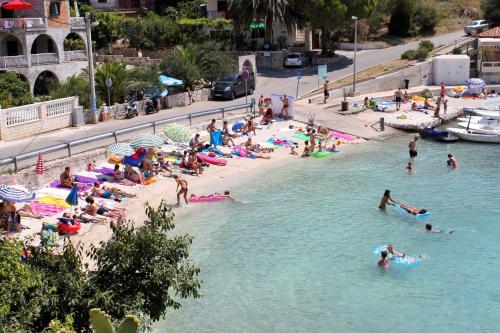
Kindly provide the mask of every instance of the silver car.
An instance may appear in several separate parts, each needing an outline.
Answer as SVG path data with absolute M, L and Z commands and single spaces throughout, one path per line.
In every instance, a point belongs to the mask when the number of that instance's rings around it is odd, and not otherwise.
M 305 64 L 305 62 L 301 54 L 299 53 L 291 53 L 286 56 L 284 64 L 285 67 L 303 67 Z
M 467 35 L 474 35 L 480 33 L 489 29 L 489 24 L 484 20 L 475 20 L 475 21 L 468 22 L 470 23 L 464 28 L 464 33 Z

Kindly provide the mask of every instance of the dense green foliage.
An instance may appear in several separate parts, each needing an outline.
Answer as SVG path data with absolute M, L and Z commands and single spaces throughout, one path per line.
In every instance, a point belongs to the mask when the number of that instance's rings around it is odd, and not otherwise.
M 388 29 L 389 33 L 393 35 L 406 36 L 412 33 L 413 24 L 414 2 L 413 0 L 395 0 L 393 3 L 393 8 L 391 13 L 391 17 L 389 22 Z
M 495 25 L 496 25 L 500 24 L 500 0 L 481 0 L 481 9 L 484 14 L 484 18 Z
M 73 329 L 77 332 L 89 332 L 89 310 L 98 307 L 103 309 L 114 318 L 123 318 L 130 313 L 135 313 L 153 321 L 161 318 L 165 315 L 168 308 L 178 308 L 182 299 L 190 297 L 199 297 L 200 282 L 197 277 L 200 270 L 189 261 L 189 248 L 193 239 L 189 236 L 173 236 L 169 234 L 174 227 L 173 214 L 164 201 L 155 209 L 146 204 L 147 219 L 142 227 L 135 227 L 133 223 L 118 226 L 112 225 L 112 235 L 109 241 L 101 242 L 98 247 L 92 247 L 87 253 L 93 261 L 92 267 L 84 266 L 82 262 L 82 246 L 75 246 L 67 240 L 63 249 L 56 252 L 41 245 L 26 243 L 25 248 L 31 253 L 25 260 L 20 260 L 23 246 L 19 241 L 0 239 L 0 291 L 2 295 L 0 302 L 0 331 L 39 332 L 69 332 Z
M 82 75 L 80 76 L 72 76 L 68 78 L 62 83 L 57 82 L 52 86 L 50 88 L 50 95 L 51 99 L 55 99 L 73 96 L 79 96 L 79 104 L 85 108 L 90 108 L 90 87 L 89 82 L 88 75 Z M 98 106 L 103 99 L 98 96 L 98 97 Z
M 201 75 L 197 67 L 190 62 L 188 58 L 181 57 L 176 53 L 170 53 L 160 62 L 160 69 L 164 74 L 184 81 L 185 87 L 191 87 L 195 81 L 200 79 Z
M 406 50 L 406 51 L 402 53 L 401 58 L 404 59 L 410 60 L 414 60 L 416 56 L 416 51 L 414 50 Z
M 419 42 L 419 48 L 425 48 L 431 51 L 434 49 L 434 45 L 431 40 L 423 40 Z
M 100 23 L 96 26 L 92 27 L 92 41 L 94 42 L 97 49 L 104 49 L 109 50 L 114 42 L 123 36 L 124 23 L 125 16 L 117 12 L 106 12 L 96 11 L 93 7 L 86 5 L 81 5 L 79 9 L 81 16 L 84 16 L 85 11 L 91 13 L 92 21 L 97 21 Z
M 159 16 L 153 12 L 149 12 L 145 18 L 126 18 L 124 22 L 124 36 L 129 42 L 130 46 L 142 49 L 155 49 L 175 45 L 181 41 L 181 31 L 178 25 L 174 21 L 164 17 Z
M 434 33 L 434 30 L 438 22 L 438 17 L 437 12 L 434 7 L 427 4 L 420 2 L 417 7 L 413 16 L 413 21 L 420 34 L 430 34 Z
M 0 72 L 0 105 L 2 108 L 6 108 L 14 106 L 18 106 L 33 103 L 33 98 L 30 93 L 29 83 L 21 77 L 22 76 L 15 72 Z
M 402 52 L 401 58 L 404 59 L 413 60 L 417 60 L 422 61 L 426 59 L 428 55 L 434 48 L 434 44 L 429 40 L 423 40 L 419 42 L 419 46 L 417 50 L 408 50 L 403 53 Z

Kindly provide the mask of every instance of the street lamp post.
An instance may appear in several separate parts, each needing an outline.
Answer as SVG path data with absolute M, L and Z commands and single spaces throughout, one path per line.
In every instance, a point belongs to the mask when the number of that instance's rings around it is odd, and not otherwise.
M 86 11 L 85 16 L 86 33 L 87 41 L 87 46 L 88 66 L 90 86 L 90 96 L 91 118 L 91 123 L 97 123 L 96 106 L 96 97 L 95 86 L 94 73 L 93 54 L 92 47 L 91 26 L 92 26 L 91 22 L 90 13 Z
M 354 20 L 354 48 L 353 67 L 353 95 L 356 91 L 356 66 L 357 46 L 357 19 L 359 19 L 355 16 L 352 16 L 352 20 Z

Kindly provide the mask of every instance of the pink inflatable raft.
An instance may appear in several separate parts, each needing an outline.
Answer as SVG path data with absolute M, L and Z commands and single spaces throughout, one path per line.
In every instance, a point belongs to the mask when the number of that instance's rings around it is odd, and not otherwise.
M 227 164 L 227 160 L 213 157 L 211 157 L 207 155 L 201 153 L 197 153 L 197 158 L 207 163 L 215 165 L 224 166 Z
M 190 199 L 188 200 L 192 203 L 212 202 L 213 201 L 222 201 L 228 199 L 228 197 L 224 195 L 216 195 L 202 196 L 198 197 L 194 195 L 191 195 Z

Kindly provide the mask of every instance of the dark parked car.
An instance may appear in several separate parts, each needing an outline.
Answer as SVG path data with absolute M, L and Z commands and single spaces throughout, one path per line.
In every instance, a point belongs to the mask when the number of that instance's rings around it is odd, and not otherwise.
M 219 98 L 226 99 L 234 99 L 238 97 L 245 96 L 245 85 L 247 88 L 246 94 L 252 95 L 255 89 L 255 78 L 254 73 L 250 73 L 250 77 L 246 85 L 241 73 L 229 73 L 221 76 L 216 82 L 212 89 L 212 97 L 215 99 Z

